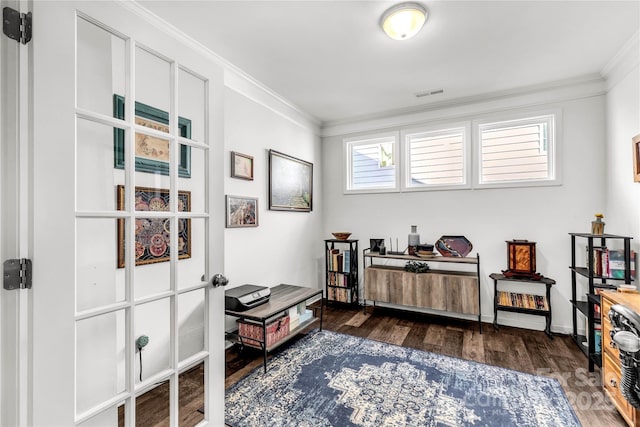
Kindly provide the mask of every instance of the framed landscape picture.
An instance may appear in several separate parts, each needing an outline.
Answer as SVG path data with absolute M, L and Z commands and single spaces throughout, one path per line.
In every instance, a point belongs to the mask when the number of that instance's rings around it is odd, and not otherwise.
M 169 140 L 139 133 L 135 133 L 135 170 L 139 172 L 158 173 L 169 176 Z M 169 116 L 167 112 L 136 101 L 135 106 L 135 124 L 151 128 L 159 131 L 168 133 Z M 118 169 L 124 169 L 124 129 L 114 128 L 114 167 Z M 180 144 L 180 158 L 178 162 L 178 175 L 182 178 L 191 178 L 191 154 L 189 146 Z M 114 118 L 125 119 L 125 98 L 114 93 L 113 103 L 114 111 Z M 191 120 L 179 116 L 178 123 L 180 137 L 191 138 Z
M 254 160 L 252 156 L 247 155 L 232 151 L 231 154 L 231 177 L 243 179 L 248 180 L 254 180 L 254 166 L 253 164 Z
M 309 162 L 269 149 L 269 209 L 274 210 L 304 212 L 310 212 L 312 208 L 313 170 L 313 164 Z
M 136 217 L 135 234 L 135 265 L 140 265 L 170 261 L 170 218 L 151 217 L 151 218 Z M 135 187 L 135 210 L 156 212 L 169 211 L 169 191 L 165 189 L 160 189 L 145 187 Z M 178 218 L 178 259 L 191 258 L 191 220 L 187 218 Z M 125 219 L 118 219 L 117 228 L 117 245 L 118 249 L 117 268 L 125 268 Z M 191 193 L 187 191 L 178 191 L 178 210 L 182 212 L 190 212 Z M 117 210 L 124 210 L 125 188 L 122 184 L 116 187 L 117 193 Z
M 258 227 L 258 199 L 251 197 L 243 197 L 226 195 L 226 228 L 243 227 Z

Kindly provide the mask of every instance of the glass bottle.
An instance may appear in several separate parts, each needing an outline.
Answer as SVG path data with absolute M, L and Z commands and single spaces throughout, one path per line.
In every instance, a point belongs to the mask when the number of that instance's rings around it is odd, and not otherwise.
M 417 251 L 417 248 L 420 243 L 420 236 L 417 232 L 417 226 L 412 224 L 411 228 L 411 232 L 408 236 L 408 251 L 409 255 L 415 255 Z

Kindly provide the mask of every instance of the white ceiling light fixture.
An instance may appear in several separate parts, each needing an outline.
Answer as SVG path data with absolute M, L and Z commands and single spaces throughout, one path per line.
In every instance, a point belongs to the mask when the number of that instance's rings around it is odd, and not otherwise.
M 380 24 L 385 33 L 391 38 L 397 40 L 405 40 L 410 38 L 417 34 L 423 26 L 427 17 L 426 9 L 421 4 L 409 2 L 396 5 L 388 9 L 381 17 Z

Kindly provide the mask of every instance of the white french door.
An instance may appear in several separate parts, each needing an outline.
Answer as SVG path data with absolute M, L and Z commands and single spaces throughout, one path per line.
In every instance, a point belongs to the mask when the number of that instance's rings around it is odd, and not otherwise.
M 181 372 L 203 366 L 200 377 L 205 385 L 204 415 L 196 422 L 223 425 L 224 367 L 224 329 L 223 290 L 209 287 L 208 279 L 223 269 L 222 160 L 222 69 L 146 19 L 141 7 L 127 2 L 79 2 L 37 1 L 32 4 L 34 37 L 31 43 L 33 90 L 31 249 L 33 265 L 30 411 L 32 425 L 136 425 L 144 414 L 136 413 L 136 400 L 145 393 L 163 387 L 169 390 L 159 409 L 170 414 L 170 425 L 179 425 L 185 414 L 179 413 Z

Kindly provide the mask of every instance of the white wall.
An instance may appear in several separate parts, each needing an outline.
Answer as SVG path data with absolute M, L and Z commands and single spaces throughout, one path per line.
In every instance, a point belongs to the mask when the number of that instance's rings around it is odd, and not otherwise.
M 238 228 L 226 228 L 225 233 L 225 274 L 230 282 L 229 289 L 246 283 L 271 287 L 283 283 L 316 288 L 323 285 L 322 278 L 323 235 L 322 216 L 324 201 L 322 196 L 323 180 L 320 139 L 312 127 L 301 125 L 288 116 L 264 104 L 255 98 L 251 99 L 229 86 L 225 92 L 225 155 L 229 157 L 225 162 L 225 195 L 258 197 L 258 227 Z M 273 149 L 314 164 L 312 209 L 311 213 L 279 211 L 269 211 L 268 206 L 268 149 Z M 249 181 L 230 177 L 230 154 L 231 150 L 254 157 L 254 181 Z M 234 329 L 234 319 L 227 318 L 227 329 Z
M 588 232 L 593 215 L 605 209 L 605 173 L 603 165 L 605 128 L 604 118 L 605 104 L 601 88 L 596 85 L 587 90 L 577 89 L 570 94 L 554 91 L 434 110 L 418 116 L 393 118 L 399 125 L 391 126 L 370 121 L 365 125 L 373 130 L 398 129 L 418 124 L 429 124 L 436 120 L 472 120 L 493 112 L 534 109 L 559 108 L 563 115 L 557 142 L 562 155 L 561 168 L 563 182 L 561 186 L 355 195 L 343 195 L 342 168 L 343 161 L 342 140 L 347 134 L 331 134 L 344 126 L 328 129 L 329 136 L 323 139 L 324 203 L 323 209 L 325 234 L 339 230 L 352 231 L 352 238 L 360 239 L 361 249 L 368 247 L 369 238 L 398 238 L 404 249 L 411 225 L 417 225 L 423 243 L 433 243 L 442 235 L 465 235 L 472 243 L 481 260 L 481 283 L 482 317 L 485 322 L 493 321 L 493 284 L 487 275 L 507 268 L 506 240 L 525 239 L 537 242 L 537 271 L 558 281 L 551 294 L 553 313 L 552 331 L 569 332 L 571 327 L 570 244 L 569 232 Z M 529 328 L 544 329 L 543 317 L 500 312 L 499 323 Z M 361 123 L 352 123 L 351 127 L 362 133 L 365 129 Z M 617 231 L 612 223 L 610 232 Z M 536 290 L 545 290 L 541 284 Z M 513 289 L 522 289 L 514 284 Z
M 632 148 L 631 139 L 640 133 L 640 68 L 638 64 L 640 55 L 638 44 L 638 33 L 613 69 L 608 74 L 608 82 L 610 87 L 606 100 L 606 121 L 607 125 L 606 146 L 607 183 L 606 188 L 606 215 L 607 229 L 625 235 L 633 237 L 632 248 L 638 252 L 640 248 L 640 193 L 640 183 L 633 182 Z

